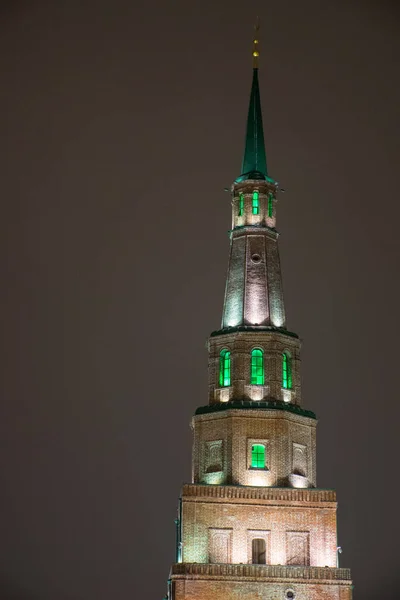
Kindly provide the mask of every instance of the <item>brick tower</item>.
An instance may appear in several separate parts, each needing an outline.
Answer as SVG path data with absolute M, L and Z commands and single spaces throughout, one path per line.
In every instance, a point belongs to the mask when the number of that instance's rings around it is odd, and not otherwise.
M 194 433 L 192 483 L 184 485 L 179 505 L 176 562 L 172 567 L 169 583 L 169 600 L 352 600 L 352 588 L 349 569 L 338 568 L 336 521 L 336 495 L 334 491 L 316 488 L 316 417 L 302 406 L 300 368 L 300 342 L 297 334 L 287 331 L 276 229 L 277 183 L 268 174 L 265 150 L 258 79 L 258 41 L 256 33 L 253 52 L 253 75 L 241 174 L 232 185 L 232 224 L 230 253 L 221 329 L 212 333 L 209 340 L 209 404 L 197 409 L 191 425 Z

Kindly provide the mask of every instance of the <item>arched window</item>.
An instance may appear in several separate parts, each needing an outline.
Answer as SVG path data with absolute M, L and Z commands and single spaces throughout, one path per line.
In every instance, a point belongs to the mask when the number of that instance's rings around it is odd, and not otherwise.
M 264 361 L 263 350 L 259 349 L 253 349 L 251 353 L 251 385 L 264 385 Z
M 292 389 L 292 377 L 291 358 L 289 353 L 285 352 L 282 355 L 282 387 L 285 389 Z
M 259 193 L 258 191 L 254 191 L 253 193 L 252 200 L 252 214 L 254 215 L 258 215 L 259 213 Z
M 231 362 L 230 351 L 226 349 L 223 349 L 220 354 L 220 361 L 219 378 L 220 386 L 225 387 L 230 386 L 231 382 Z
M 256 469 L 265 469 L 265 444 L 253 444 L 251 452 L 251 468 Z
M 241 193 L 239 196 L 239 205 L 238 216 L 243 216 L 244 210 L 244 195 Z
M 266 564 L 266 544 L 264 539 L 260 538 L 254 538 L 252 541 L 252 564 Z
M 274 198 L 272 193 L 271 192 L 268 196 L 268 217 L 272 217 L 273 215 L 273 202 Z

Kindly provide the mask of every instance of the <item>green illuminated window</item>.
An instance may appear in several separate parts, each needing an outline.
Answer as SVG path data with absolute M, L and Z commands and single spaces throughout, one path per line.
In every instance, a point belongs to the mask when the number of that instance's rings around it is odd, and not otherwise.
M 254 349 L 251 353 L 251 385 L 264 385 L 264 360 L 263 351 L 260 349 Z
M 254 191 L 253 193 L 252 200 L 252 214 L 254 215 L 258 215 L 259 213 L 259 193 L 258 191 Z
M 273 202 L 274 198 L 272 193 L 270 193 L 268 197 L 268 217 L 272 217 L 273 215 Z
M 220 354 L 220 364 L 219 381 L 221 387 L 225 387 L 230 386 L 231 380 L 231 362 L 230 351 L 223 349 Z
M 244 198 L 243 194 L 240 194 L 239 197 L 239 207 L 238 216 L 242 216 L 244 212 Z
M 288 353 L 284 352 L 282 355 L 282 387 L 285 389 L 292 389 L 292 379 L 291 358 Z
M 253 444 L 251 454 L 251 468 L 260 469 L 265 469 L 265 445 L 261 444 Z

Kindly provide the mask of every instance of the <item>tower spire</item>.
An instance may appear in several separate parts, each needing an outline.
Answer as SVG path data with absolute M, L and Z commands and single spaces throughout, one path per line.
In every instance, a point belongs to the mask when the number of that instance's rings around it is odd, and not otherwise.
M 245 142 L 245 148 L 243 158 L 240 180 L 251 179 L 264 179 L 268 176 L 267 169 L 261 107 L 258 77 L 259 39 L 259 23 L 257 19 L 253 41 L 253 76 L 249 106 Z

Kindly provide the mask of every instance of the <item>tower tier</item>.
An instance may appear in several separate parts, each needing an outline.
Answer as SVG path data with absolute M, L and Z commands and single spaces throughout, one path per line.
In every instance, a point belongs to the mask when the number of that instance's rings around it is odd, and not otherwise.
M 336 493 L 332 490 L 310 489 L 306 490 L 282 488 L 196 485 L 184 485 L 181 502 L 181 538 L 182 548 L 181 559 L 183 563 L 236 564 L 259 564 L 326 567 L 336 568 L 337 562 L 336 521 Z
M 277 402 L 231 402 L 198 409 L 191 423 L 194 433 L 193 458 L 193 482 L 205 484 L 228 484 L 247 486 L 288 486 L 296 488 L 308 488 L 316 486 L 316 420 L 313 414 L 294 405 Z

